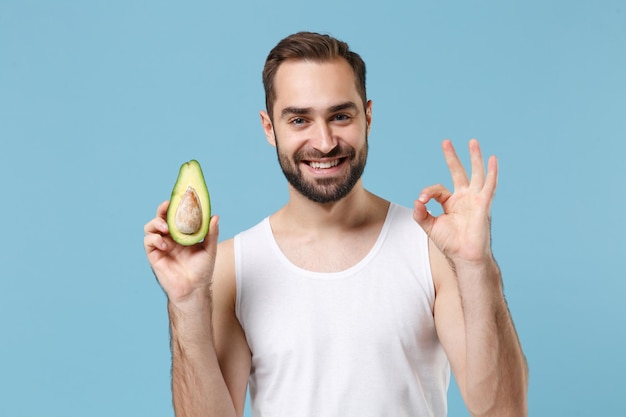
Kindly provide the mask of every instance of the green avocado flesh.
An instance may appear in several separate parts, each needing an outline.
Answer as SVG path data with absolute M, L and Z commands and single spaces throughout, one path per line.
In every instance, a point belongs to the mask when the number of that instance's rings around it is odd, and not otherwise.
M 202 241 L 208 233 L 211 213 L 210 202 L 210 197 L 200 165 L 195 159 L 181 165 L 178 177 L 173 189 L 167 214 L 167 221 L 171 237 L 178 243 L 185 246 L 192 245 Z

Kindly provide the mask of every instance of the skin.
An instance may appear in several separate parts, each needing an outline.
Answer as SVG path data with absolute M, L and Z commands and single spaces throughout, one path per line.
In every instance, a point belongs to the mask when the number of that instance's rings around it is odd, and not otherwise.
M 491 252 L 490 229 L 490 209 L 497 183 L 497 161 L 494 156 L 488 160 L 486 172 L 478 141 L 470 140 L 471 176 L 463 167 L 450 141 L 446 140 L 441 146 L 453 180 L 454 190 L 450 191 L 441 185 L 426 186 L 415 201 L 413 217 L 430 237 L 431 266 L 436 294 L 434 312 L 437 331 L 468 409 L 472 416 L 526 416 L 527 366 L 503 295 L 500 271 Z M 176 416 L 242 416 L 251 357 L 243 331 L 235 316 L 236 294 L 233 239 L 218 244 L 218 216 L 212 217 L 209 235 L 202 243 L 191 247 L 178 246 L 170 238 L 165 217 L 168 201 L 159 206 L 155 218 L 146 224 L 144 244 L 148 258 L 158 280 L 168 297 L 172 347 L 172 389 Z M 355 156 L 366 152 L 366 140 L 372 121 L 372 101 L 363 104 L 354 85 L 354 75 L 345 61 L 339 60 L 322 63 L 289 61 L 282 64 L 276 75 L 277 96 L 273 122 L 266 112 L 261 112 L 261 121 L 268 143 L 278 147 L 279 156 L 299 170 L 301 179 L 326 194 L 352 170 L 347 150 L 353 150 Z M 359 179 L 349 193 L 336 201 L 320 203 L 304 196 L 289 183 L 289 202 L 269 218 L 275 238 L 284 254 L 299 267 L 319 272 L 341 271 L 357 263 L 371 250 L 383 224 L 390 203 L 367 191 Z M 425 206 L 432 199 L 443 206 L 443 214 L 432 217 Z M 329 169 L 314 169 L 310 161 L 339 163 Z

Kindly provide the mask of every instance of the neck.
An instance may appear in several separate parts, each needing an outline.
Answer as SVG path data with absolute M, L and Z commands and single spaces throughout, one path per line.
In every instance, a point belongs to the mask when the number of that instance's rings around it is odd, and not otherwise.
M 388 202 L 376 196 L 363 188 L 360 179 L 351 192 L 339 201 L 328 203 L 318 203 L 310 200 L 302 195 L 290 186 L 290 198 L 288 203 L 274 215 L 274 221 L 279 222 L 285 227 L 296 229 L 316 230 L 341 229 L 349 229 L 360 226 L 382 216 L 386 216 L 386 212 L 388 208 Z

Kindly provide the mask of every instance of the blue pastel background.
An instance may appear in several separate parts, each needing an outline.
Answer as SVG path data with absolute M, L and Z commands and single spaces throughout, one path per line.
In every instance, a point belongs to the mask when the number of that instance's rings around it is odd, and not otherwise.
M 466 159 L 466 140 L 477 136 L 486 152 L 500 158 L 500 182 L 493 208 L 494 251 L 504 272 L 505 290 L 531 370 L 530 416 L 626 416 L 624 397 L 626 366 L 626 277 L 624 272 L 626 180 L 626 4 L 620 0 L 436 1 L 392 1 L 346 0 L 238 2 L 138 0 L 86 1 L 0 0 L 0 417 L 79 416 L 172 416 L 169 381 L 170 357 L 164 295 L 153 278 L 143 252 L 143 225 L 153 216 L 157 205 L 169 197 L 180 163 L 196 157 L 204 167 L 215 213 L 221 214 L 222 240 L 255 223 L 287 201 L 285 182 L 260 127 L 258 111 L 265 107 L 260 75 L 266 53 L 281 38 L 300 29 L 327 32 L 349 42 L 368 62 L 368 91 L 375 104 L 370 157 L 364 178 L 367 188 L 387 198 L 409 206 L 426 184 L 451 182 L 440 150 L 441 139 L 451 138 Z M 450 390 L 450 416 L 467 416 L 455 385 Z

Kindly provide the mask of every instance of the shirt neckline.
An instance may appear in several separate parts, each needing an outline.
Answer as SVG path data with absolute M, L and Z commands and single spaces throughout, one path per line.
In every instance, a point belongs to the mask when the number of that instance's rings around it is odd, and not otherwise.
M 308 278 L 319 279 L 326 279 L 326 280 L 343 278 L 353 275 L 370 263 L 373 258 L 377 255 L 389 231 L 391 220 L 398 207 L 395 203 L 390 203 L 383 225 L 375 243 L 366 255 L 358 262 L 354 265 L 344 270 L 335 272 L 318 272 L 305 269 L 298 266 L 290 261 L 280 248 L 273 234 L 269 216 L 263 220 L 263 228 L 270 245 L 272 251 L 283 265 L 297 274 Z

